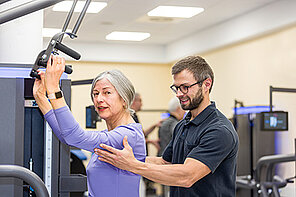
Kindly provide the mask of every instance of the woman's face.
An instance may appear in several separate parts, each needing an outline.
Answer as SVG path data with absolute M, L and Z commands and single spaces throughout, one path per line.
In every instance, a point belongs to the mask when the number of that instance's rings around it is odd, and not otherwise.
M 125 103 L 123 99 L 120 96 L 112 84 L 105 78 L 104 78 L 99 81 L 97 81 L 93 90 L 93 100 L 95 108 L 101 118 L 105 120 L 109 120 L 116 117 L 125 111 L 124 105 Z

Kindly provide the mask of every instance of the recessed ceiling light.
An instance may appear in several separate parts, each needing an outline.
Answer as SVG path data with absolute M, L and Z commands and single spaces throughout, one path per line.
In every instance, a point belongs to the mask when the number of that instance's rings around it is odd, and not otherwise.
M 114 31 L 106 36 L 106 39 L 109 40 L 115 40 L 132 41 L 141 41 L 150 37 L 150 33 L 138 32 L 124 32 Z
M 204 11 L 204 8 L 196 7 L 189 7 L 171 6 L 159 6 L 157 7 L 149 12 L 148 11 L 148 16 L 156 16 L 169 17 L 173 17 L 188 18 L 192 17 Z
M 53 7 L 53 11 L 69 12 L 72 6 L 73 2 L 74 1 L 63 1 L 57 4 Z M 87 10 L 87 13 L 96 13 L 100 12 L 103 8 L 107 6 L 107 3 L 105 2 L 91 2 Z M 75 7 L 74 12 L 81 12 L 85 4 L 85 1 L 78 1 Z
M 42 36 L 45 37 L 52 37 L 56 34 L 62 31 L 62 29 L 54 28 L 43 28 L 42 31 Z M 71 29 L 67 29 L 66 32 L 72 32 L 72 31 Z

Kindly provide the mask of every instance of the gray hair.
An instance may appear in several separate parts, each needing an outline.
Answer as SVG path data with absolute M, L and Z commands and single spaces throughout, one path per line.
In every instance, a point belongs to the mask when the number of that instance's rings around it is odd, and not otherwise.
M 135 95 L 135 90 L 133 85 L 131 82 L 120 70 L 114 69 L 115 70 L 111 70 L 100 73 L 97 77 L 93 80 L 91 88 L 91 98 L 93 102 L 93 90 L 97 82 L 105 78 L 112 84 L 122 99 L 123 99 L 127 106 L 126 107 L 130 112 L 131 113 L 135 112 L 130 107 L 134 99 Z
M 169 102 L 168 105 L 168 109 L 169 113 L 175 112 L 180 105 L 179 99 L 177 97 L 173 97 Z

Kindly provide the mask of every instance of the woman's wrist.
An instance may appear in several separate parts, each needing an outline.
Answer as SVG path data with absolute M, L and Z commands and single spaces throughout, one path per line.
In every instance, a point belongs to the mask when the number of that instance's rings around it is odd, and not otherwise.
M 50 94 L 55 93 L 61 91 L 59 87 L 55 88 L 47 88 L 47 94 Z
M 46 95 L 45 91 L 43 94 L 43 92 L 39 92 L 39 90 L 35 95 L 34 93 L 34 97 L 36 100 L 39 99 L 47 98 Z
M 37 103 L 41 103 L 48 102 L 48 97 L 47 99 L 46 95 L 39 95 L 41 96 L 36 96 L 34 97 Z

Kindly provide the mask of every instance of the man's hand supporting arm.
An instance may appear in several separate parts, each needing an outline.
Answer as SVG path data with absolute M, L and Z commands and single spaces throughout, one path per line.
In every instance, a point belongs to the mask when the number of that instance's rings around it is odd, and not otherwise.
M 190 187 L 197 181 L 205 176 L 211 172 L 209 168 L 206 165 L 199 161 L 191 158 L 187 158 L 183 164 L 170 164 L 161 158 L 150 158 L 148 157 L 145 163 L 139 161 L 135 158 L 133 154 L 132 149 L 128 144 L 126 136 L 123 141 L 124 149 L 122 150 L 118 150 L 109 146 L 101 144 L 101 147 L 107 150 L 95 149 L 95 153 L 99 155 L 99 160 L 104 161 L 124 170 L 127 170 L 132 172 L 143 176 L 155 182 L 162 184 L 171 186 Z

